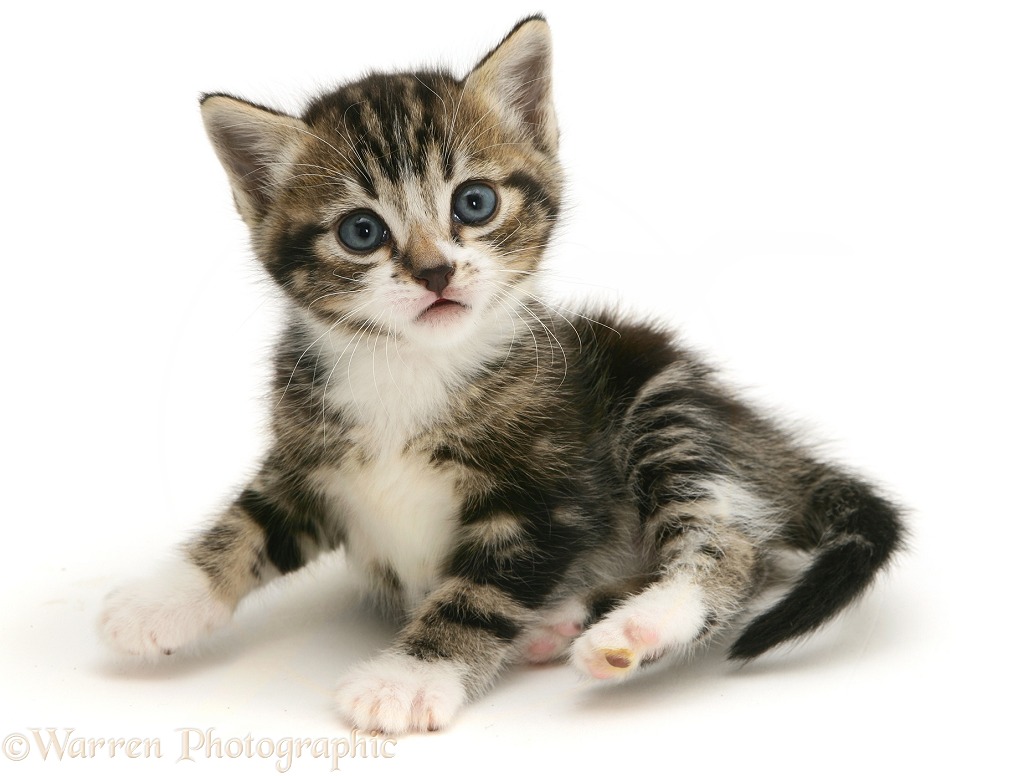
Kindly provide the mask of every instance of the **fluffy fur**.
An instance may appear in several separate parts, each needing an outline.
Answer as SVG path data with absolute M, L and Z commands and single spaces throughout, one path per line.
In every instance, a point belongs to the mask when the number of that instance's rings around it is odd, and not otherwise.
M 726 631 L 738 632 L 730 656 L 745 659 L 812 631 L 858 597 L 900 544 L 898 511 L 868 484 L 819 459 L 728 391 L 697 358 L 680 348 L 669 331 L 604 313 L 560 314 L 538 296 L 538 270 L 559 211 L 561 189 L 547 24 L 538 17 L 523 21 L 462 80 L 442 71 L 371 75 L 315 100 L 299 118 L 218 93 L 203 98 L 203 117 L 260 261 L 285 294 L 291 318 L 277 350 L 272 447 L 256 476 L 212 527 L 187 542 L 183 565 L 111 596 L 101 623 L 106 640 L 124 652 L 157 656 L 184 646 L 223 622 L 250 590 L 340 546 L 371 579 L 378 598 L 402 617 L 403 627 L 390 649 L 339 685 L 339 708 L 358 727 L 395 732 L 443 727 L 511 661 L 549 661 L 569 654 L 576 669 L 597 680 L 621 679 L 666 656 L 684 654 Z M 809 553 L 812 559 L 785 597 L 742 628 L 742 613 L 768 586 L 777 555 L 784 549 Z

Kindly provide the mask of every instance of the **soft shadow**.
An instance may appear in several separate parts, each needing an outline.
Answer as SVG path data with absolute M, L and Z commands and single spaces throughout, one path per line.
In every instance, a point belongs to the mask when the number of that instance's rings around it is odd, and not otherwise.
M 718 686 L 740 679 L 817 670 L 827 666 L 873 662 L 880 656 L 903 648 L 922 627 L 912 621 L 917 607 L 891 596 L 871 596 L 860 605 L 848 611 L 812 636 L 777 648 L 751 661 L 730 661 L 725 657 L 735 637 L 729 636 L 687 659 L 650 668 L 620 684 L 600 684 L 590 680 L 582 680 L 583 694 L 576 706 L 587 712 L 603 712 L 619 708 L 669 703 L 673 693 L 690 700 L 696 694 L 712 694 Z
M 904 600 L 902 591 L 894 587 L 887 593 L 873 592 L 857 606 L 848 610 L 816 633 L 777 648 L 751 661 L 734 663 L 734 674 L 746 677 L 810 670 L 823 666 L 849 664 L 860 665 L 897 651 L 906 649 L 913 639 L 918 640 L 927 637 L 929 623 L 920 616 L 919 602 Z
M 627 708 L 650 706 L 654 704 L 669 704 L 673 694 L 677 693 L 684 698 L 690 698 L 698 694 L 711 692 L 715 684 L 730 671 L 729 663 L 724 660 L 724 651 L 717 647 L 712 647 L 697 654 L 684 662 L 668 663 L 662 662 L 619 684 L 606 684 L 583 678 L 580 683 L 581 692 L 575 704 L 580 711 L 591 713 L 606 713 Z

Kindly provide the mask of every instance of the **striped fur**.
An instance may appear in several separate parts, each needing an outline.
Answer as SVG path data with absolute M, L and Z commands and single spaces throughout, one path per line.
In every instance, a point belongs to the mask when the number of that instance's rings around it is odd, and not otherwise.
M 122 650 L 151 654 L 173 651 L 215 626 L 251 590 L 340 546 L 374 583 L 378 599 L 401 616 L 405 625 L 389 651 L 348 678 L 339 689 L 339 705 L 355 725 L 397 732 L 445 725 L 467 697 L 477 697 L 512 661 L 551 659 L 569 653 L 577 669 L 599 679 L 625 678 L 641 666 L 690 650 L 740 626 L 743 612 L 767 586 L 785 549 L 811 552 L 812 562 L 785 597 L 742 630 L 730 653 L 744 659 L 811 631 L 859 596 L 898 546 L 902 533 L 897 510 L 865 483 L 815 458 L 786 433 L 737 399 L 666 331 L 604 313 L 560 314 L 538 296 L 537 271 L 560 209 L 561 177 L 551 96 L 549 36 L 543 19 L 526 19 L 463 80 L 439 71 L 372 75 L 317 98 L 298 119 L 219 93 L 203 99 L 204 120 L 262 264 L 286 295 L 292 315 L 275 359 L 273 445 L 259 472 L 215 525 L 186 544 L 187 591 L 164 602 L 130 592 L 113 593 L 102 620 L 105 637 Z M 494 192 L 495 207 L 460 197 L 474 183 Z M 367 217 L 354 245 L 342 228 Z M 173 600 L 191 607 L 182 626 Z

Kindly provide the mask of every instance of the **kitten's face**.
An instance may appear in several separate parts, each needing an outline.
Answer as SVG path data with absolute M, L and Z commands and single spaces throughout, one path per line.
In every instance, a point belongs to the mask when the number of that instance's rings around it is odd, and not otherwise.
M 301 119 L 278 115 L 223 95 L 210 96 L 203 104 L 206 125 L 232 181 L 240 211 L 251 229 L 256 250 L 275 280 L 299 304 L 327 324 L 353 331 L 371 330 L 440 347 L 460 341 L 477 327 L 499 317 L 509 329 L 511 316 L 521 314 L 531 273 L 536 270 L 557 214 L 561 182 L 548 77 L 549 54 L 547 30 L 541 21 L 523 23 L 462 82 L 440 72 L 369 77 L 316 100 Z

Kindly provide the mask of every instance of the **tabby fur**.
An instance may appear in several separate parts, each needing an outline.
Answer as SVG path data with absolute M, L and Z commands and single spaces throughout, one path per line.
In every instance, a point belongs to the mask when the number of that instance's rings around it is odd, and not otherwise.
M 356 726 L 397 732 L 444 727 L 467 699 L 477 697 L 509 663 L 568 657 L 580 672 L 600 680 L 623 679 L 644 667 L 734 633 L 730 657 L 748 660 L 783 642 L 808 634 L 858 597 L 901 543 L 899 511 L 866 482 L 817 457 L 776 424 L 741 401 L 667 330 L 601 310 L 563 312 L 542 301 L 538 272 L 560 211 L 563 179 L 551 93 L 549 33 L 543 18 L 526 18 L 462 80 L 442 71 L 373 74 L 319 97 L 297 118 L 220 93 L 204 96 L 204 121 L 262 265 L 281 289 L 291 315 L 276 352 L 271 447 L 258 472 L 215 523 L 189 541 L 175 566 L 111 594 L 101 622 L 105 637 L 120 650 L 146 655 L 171 653 L 225 623 L 239 602 L 256 587 L 341 547 L 403 624 L 391 648 L 344 679 L 338 690 L 339 709 Z M 742 616 L 769 587 L 785 550 L 811 558 L 786 595 L 748 623 Z M 342 223 L 365 213 L 354 239 L 382 240 L 366 252 L 342 243 Z M 487 189 L 495 194 L 495 212 L 485 221 L 459 217 L 460 208 L 489 203 Z M 475 200 L 461 188 L 479 183 Z

